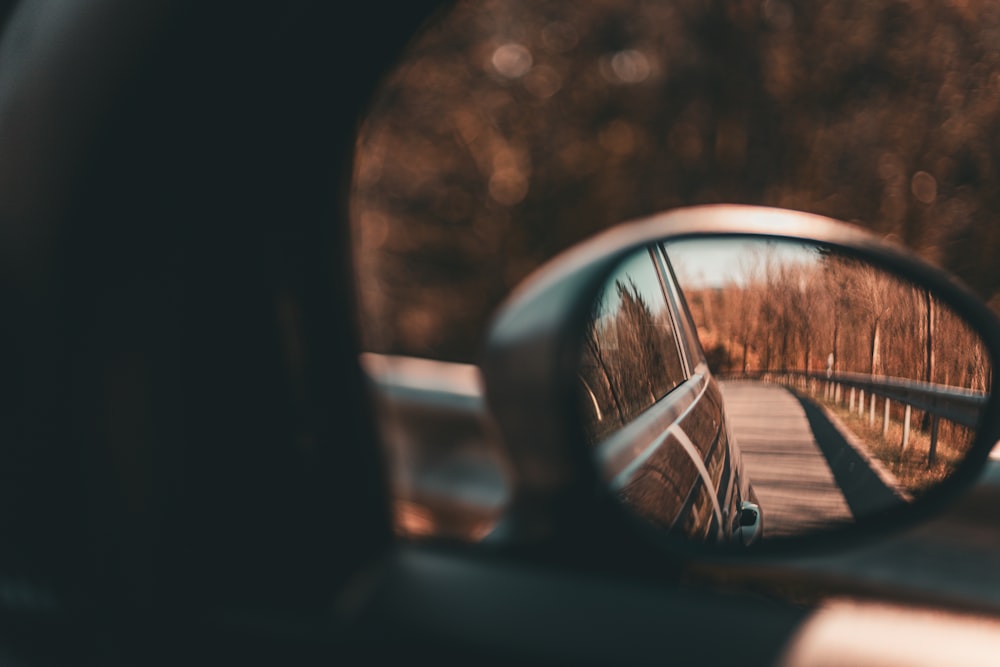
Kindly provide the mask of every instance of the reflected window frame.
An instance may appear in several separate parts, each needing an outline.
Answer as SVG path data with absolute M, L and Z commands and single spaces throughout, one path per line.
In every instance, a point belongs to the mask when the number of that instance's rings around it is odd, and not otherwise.
M 668 278 L 667 283 L 664 288 L 667 293 L 675 323 L 675 328 L 683 328 L 685 349 L 680 352 L 688 365 L 688 378 L 694 375 L 698 366 L 705 362 L 705 355 L 696 326 L 674 270 L 665 243 L 659 241 L 655 246 L 656 261 L 660 262 L 660 268 Z

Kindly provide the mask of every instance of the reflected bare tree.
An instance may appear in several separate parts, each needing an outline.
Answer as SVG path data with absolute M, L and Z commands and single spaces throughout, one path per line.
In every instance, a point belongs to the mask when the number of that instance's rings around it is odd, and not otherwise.
M 773 250 L 764 245 L 747 251 L 739 261 L 739 275 L 724 285 L 710 288 L 688 287 L 680 276 L 687 300 L 699 303 L 711 297 L 716 302 L 714 322 L 707 327 L 702 309 L 692 309 L 700 335 L 729 351 L 718 358 L 731 360 L 725 366 L 715 365 L 714 371 L 823 370 L 826 353 L 833 353 L 835 371 L 894 376 L 978 390 L 990 387 L 990 363 L 979 336 L 950 309 L 930 298 L 926 291 L 872 265 L 817 248 L 811 262 L 778 261 Z

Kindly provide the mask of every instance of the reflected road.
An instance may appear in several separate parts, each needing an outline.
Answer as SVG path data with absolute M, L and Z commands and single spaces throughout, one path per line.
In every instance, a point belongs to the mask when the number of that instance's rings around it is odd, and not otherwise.
M 852 521 L 853 512 L 815 435 L 802 403 L 794 394 L 779 386 L 749 381 L 721 382 L 727 418 L 742 453 L 744 465 L 758 497 L 764 517 L 764 535 L 774 537 L 829 527 L 831 522 Z

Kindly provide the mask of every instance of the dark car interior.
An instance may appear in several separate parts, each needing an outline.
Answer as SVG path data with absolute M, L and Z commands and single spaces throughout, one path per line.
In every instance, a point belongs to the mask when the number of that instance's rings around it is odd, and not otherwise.
M 379 75 L 430 8 L 416 5 L 396 9 L 397 20 L 388 24 L 373 5 L 343 9 L 326 3 L 52 2 L 5 3 L 2 55 L 3 244 L 4 348 L 4 653 L 25 664 L 137 664 L 238 659 L 296 662 L 339 636 L 328 615 L 339 592 L 362 568 L 371 568 L 390 543 L 386 496 L 357 361 L 344 196 L 356 119 Z
M 99 0 L 25 0 L 3 3 L 0 45 L 0 288 L 6 313 L 1 339 L 0 468 L 0 655 L 6 665 L 208 664 L 380 664 L 390 659 L 426 663 L 775 664 L 826 593 L 808 588 L 777 596 L 726 586 L 725 576 L 692 581 L 681 556 L 656 549 L 589 500 L 545 540 L 508 548 L 455 544 L 419 545 L 393 537 L 387 479 L 369 395 L 363 390 L 347 212 L 352 153 L 360 119 L 381 76 L 440 3 L 223 2 Z M 872 594 L 881 603 L 934 605 L 945 618 L 939 628 L 963 627 L 943 600 Z

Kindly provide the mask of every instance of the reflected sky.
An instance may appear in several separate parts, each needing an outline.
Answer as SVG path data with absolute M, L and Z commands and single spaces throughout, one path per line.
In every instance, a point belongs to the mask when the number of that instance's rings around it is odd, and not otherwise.
M 820 258 L 817 245 L 782 241 L 763 241 L 759 238 L 747 239 L 736 238 L 724 239 L 716 237 L 709 239 L 690 239 L 669 243 L 665 247 L 681 286 L 694 288 L 717 287 L 734 284 L 741 286 L 745 285 L 748 272 L 767 261 L 779 265 L 812 265 Z
M 616 281 L 626 284 L 634 284 L 645 298 L 646 305 L 650 307 L 655 317 L 660 317 L 665 306 L 662 296 L 656 297 L 657 293 L 662 295 L 659 278 L 653 267 L 648 250 L 643 248 L 630 256 L 620 265 L 608 281 L 596 305 L 598 317 L 603 318 L 618 312 L 621 307 L 621 296 L 616 288 Z

